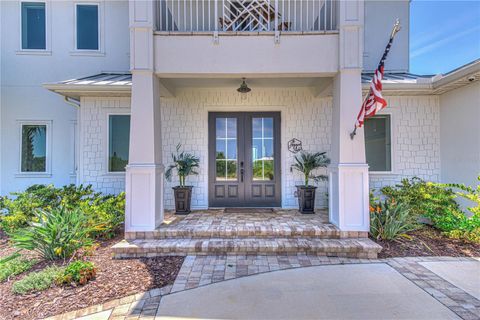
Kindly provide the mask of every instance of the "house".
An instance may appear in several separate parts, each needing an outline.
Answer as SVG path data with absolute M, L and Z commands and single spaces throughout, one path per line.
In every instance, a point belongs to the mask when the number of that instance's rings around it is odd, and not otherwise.
M 317 207 L 329 207 L 329 220 L 343 232 L 364 232 L 369 230 L 369 191 L 414 175 L 429 180 L 473 184 L 480 169 L 480 60 L 443 75 L 420 76 L 409 73 L 409 1 L 260 0 L 138 1 L 5 1 L 1 2 L 1 137 L 0 194 L 23 189 L 32 183 L 91 184 L 98 190 L 109 193 L 126 191 L 127 207 L 126 232 L 146 232 L 155 230 L 164 218 L 164 211 L 173 207 L 172 183 L 165 181 L 164 170 L 177 144 L 201 157 L 200 174 L 187 181 L 194 186 L 192 205 L 194 209 L 235 206 L 296 208 L 295 187 L 302 179 L 289 169 L 295 155 L 288 150 L 288 142 L 294 138 L 307 151 L 326 151 L 331 160 L 328 183 L 318 185 Z M 400 19 L 402 27 L 395 40 L 385 66 L 384 95 L 390 105 L 358 131 L 353 140 L 350 136 L 359 109 L 396 18 Z M 252 90 L 248 93 L 236 92 L 243 80 Z M 254 163 L 262 165 L 253 172 Z

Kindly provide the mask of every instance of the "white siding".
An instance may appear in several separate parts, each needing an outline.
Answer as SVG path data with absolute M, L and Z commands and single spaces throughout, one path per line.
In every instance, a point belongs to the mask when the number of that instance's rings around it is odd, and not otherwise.
M 301 183 L 301 176 L 289 170 L 294 156 L 286 148 L 287 143 L 292 137 L 302 141 L 304 149 L 310 151 L 330 151 L 332 106 L 331 98 L 314 98 L 308 89 L 280 88 L 276 89 L 255 89 L 245 101 L 231 89 L 183 89 L 177 92 L 176 98 L 162 99 L 163 162 L 166 167 L 171 162 L 171 154 L 180 142 L 186 151 L 192 152 L 200 157 L 201 165 L 198 176 L 189 177 L 187 182 L 194 186 L 193 208 L 204 208 L 208 206 L 208 111 L 280 111 L 282 126 L 282 206 L 287 207 L 296 207 L 296 201 L 294 197 L 295 185 Z M 378 189 L 383 186 L 397 183 L 404 177 L 417 176 L 427 180 L 440 181 L 440 110 L 438 96 L 419 96 L 403 97 L 387 97 L 390 106 L 385 111 L 392 114 L 393 147 L 393 174 L 372 174 L 370 180 L 371 188 Z M 100 191 L 111 193 L 123 191 L 124 185 L 124 174 L 106 175 L 106 147 L 107 113 L 128 113 L 130 102 L 128 98 L 84 98 L 82 103 L 80 124 L 83 150 L 80 151 L 81 183 L 91 183 Z M 177 183 L 175 179 L 171 182 L 165 182 L 165 205 L 168 210 L 173 207 L 173 192 L 171 188 Z M 317 206 L 326 206 L 327 188 L 326 183 L 320 183 L 318 191 Z
M 381 113 L 390 113 L 392 121 L 392 134 L 393 172 L 390 174 L 371 174 L 370 179 L 370 187 L 377 190 L 384 186 L 397 183 L 403 178 L 416 176 L 429 181 L 439 181 L 440 177 L 440 113 L 439 100 L 437 96 L 401 96 L 397 97 L 386 97 L 388 102 L 388 107 Z
M 125 173 L 109 173 L 107 165 L 108 149 L 108 114 L 126 114 L 130 113 L 130 98 L 83 98 L 81 102 L 80 119 L 79 178 L 79 183 L 88 184 L 92 184 L 96 190 L 109 194 L 118 193 L 125 190 Z
M 440 111 L 441 131 L 440 135 L 441 143 L 441 160 L 442 164 L 441 177 L 442 182 L 451 183 L 465 183 L 468 185 L 478 185 L 477 177 L 480 173 L 480 130 L 478 130 L 480 121 L 480 83 L 478 82 L 446 93 L 440 96 Z
M 128 1 L 99 1 L 101 8 L 100 21 L 104 37 L 101 41 L 102 52 L 93 54 L 82 54 L 74 52 L 74 1 L 47 1 L 47 51 L 40 54 L 20 52 L 20 1 L 0 1 L 1 45 L 1 53 L 0 136 L 1 194 L 22 190 L 30 185 L 38 183 L 52 183 L 60 186 L 76 181 L 71 174 L 73 165 L 72 148 L 72 121 L 76 120 L 76 109 L 64 102 L 62 97 L 49 91 L 42 87 L 42 83 L 55 82 L 99 73 L 103 71 L 124 71 L 129 69 L 129 52 Z M 52 122 L 52 171 L 50 176 L 36 177 L 19 176 L 20 138 L 18 122 L 24 120 L 46 120 Z
M 409 48 L 410 0 L 366 0 L 365 5 L 364 48 L 364 71 L 370 71 L 375 70 L 377 66 L 388 42 L 393 25 L 396 19 L 400 18 L 401 31 L 396 35 L 387 60 L 385 62 L 385 71 L 399 71 L 408 72 L 409 68 Z

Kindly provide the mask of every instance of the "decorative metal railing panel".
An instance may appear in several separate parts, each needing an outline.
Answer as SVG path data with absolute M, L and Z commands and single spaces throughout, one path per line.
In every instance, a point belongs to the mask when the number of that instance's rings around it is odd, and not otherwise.
M 270 31 L 293 32 L 310 32 L 336 30 L 337 0 L 157 0 L 157 31 L 199 32 L 266 32 Z

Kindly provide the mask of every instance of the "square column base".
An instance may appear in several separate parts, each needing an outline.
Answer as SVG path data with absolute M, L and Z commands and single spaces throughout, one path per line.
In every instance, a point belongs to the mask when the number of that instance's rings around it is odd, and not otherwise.
M 126 205 L 125 232 L 140 231 L 153 231 L 162 223 L 164 218 L 163 197 L 163 190 L 164 166 L 157 164 L 129 164 L 126 168 Z
M 369 231 L 370 226 L 369 207 L 369 177 L 367 164 L 344 163 L 329 165 L 329 220 L 343 231 Z

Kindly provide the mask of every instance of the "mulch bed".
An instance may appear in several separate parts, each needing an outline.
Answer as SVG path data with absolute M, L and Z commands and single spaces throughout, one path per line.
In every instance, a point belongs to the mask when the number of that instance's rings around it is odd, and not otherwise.
M 409 238 L 400 237 L 398 240 L 392 241 L 373 240 L 382 246 L 383 250 L 379 254 L 379 258 L 423 256 L 441 256 L 464 257 L 476 257 L 480 256 L 480 245 L 446 237 L 438 230 L 428 226 L 426 226 L 421 229 L 408 233 Z
M 11 292 L 11 287 L 15 281 L 24 277 L 26 273 L 13 278 L 6 282 L 0 283 L 0 319 L 4 320 L 15 319 L 38 319 L 75 310 L 102 303 L 118 298 L 168 285 L 173 283 L 180 269 L 184 259 L 183 257 L 161 257 L 138 259 L 114 260 L 112 256 L 111 246 L 122 239 L 124 235 L 120 235 L 114 239 L 102 241 L 100 245 L 88 259 L 93 262 L 98 269 L 96 279 L 83 286 L 73 287 L 54 287 L 44 291 L 27 295 L 16 295 Z M 5 235 L 0 234 L 0 256 L 5 256 L 16 251 L 8 245 Z M 40 270 L 49 263 L 41 262 L 34 267 L 32 271 Z

